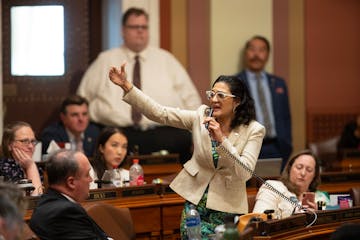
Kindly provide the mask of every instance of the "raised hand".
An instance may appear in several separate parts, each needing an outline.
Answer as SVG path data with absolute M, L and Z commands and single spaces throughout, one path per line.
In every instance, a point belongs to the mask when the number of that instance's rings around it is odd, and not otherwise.
M 119 86 L 126 92 L 130 91 L 133 86 L 127 79 L 127 75 L 125 69 L 125 67 L 126 63 L 123 63 L 120 67 L 120 69 L 115 68 L 117 67 L 112 67 L 109 71 L 109 77 L 111 81 L 115 84 Z

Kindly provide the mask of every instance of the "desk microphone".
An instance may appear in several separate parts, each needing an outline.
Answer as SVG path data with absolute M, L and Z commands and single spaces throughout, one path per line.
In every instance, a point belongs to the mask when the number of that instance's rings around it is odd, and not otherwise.
M 211 108 L 210 108 L 205 111 L 208 111 L 207 116 L 210 117 L 211 117 L 213 113 L 213 109 Z M 205 124 L 205 128 L 208 129 L 209 125 L 209 122 L 206 122 Z

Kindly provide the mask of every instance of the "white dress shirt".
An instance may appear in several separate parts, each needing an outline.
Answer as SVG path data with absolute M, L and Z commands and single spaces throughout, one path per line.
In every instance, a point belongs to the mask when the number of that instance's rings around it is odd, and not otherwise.
M 124 91 L 110 81 L 108 75 L 109 69 L 114 66 L 119 68 L 122 63 L 127 62 L 126 69 L 128 75 L 128 79 L 132 82 L 133 76 L 132 77 L 136 54 L 123 46 L 122 47 L 109 50 L 101 53 L 88 69 L 84 75 L 78 90 L 78 94 L 89 100 L 89 111 L 91 119 L 96 122 L 106 125 L 125 127 L 133 125 L 130 106 L 121 100 Z M 167 106 L 188 109 L 195 109 L 201 105 L 201 100 L 197 90 L 186 71 L 173 55 L 162 49 L 153 47 L 149 47 L 139 53 L 141 69 L 141 83 L 143 91 L 158 102 Z M 142 129 L 146 129 L 157 124 L 143 116 L 139 124 Z

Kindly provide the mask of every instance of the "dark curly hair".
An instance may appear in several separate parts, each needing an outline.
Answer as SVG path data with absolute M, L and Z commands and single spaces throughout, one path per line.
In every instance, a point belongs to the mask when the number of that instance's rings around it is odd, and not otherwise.
M 220 75 L 215 81 L 212 86 L 213 88 L 216 83 L 221 82 L 226 83 L 229 87 L 231 94 L 235 95 L 240 101 L 240 104 L 234 109 L 235 113 L 235 116 L 231 123 L 231 129 L 242 124 L 247 125 L 253 120 L 255 120 L 255 111 L 254 102 L 244 81 L 239 78 L 235 76 L 230 76 Z

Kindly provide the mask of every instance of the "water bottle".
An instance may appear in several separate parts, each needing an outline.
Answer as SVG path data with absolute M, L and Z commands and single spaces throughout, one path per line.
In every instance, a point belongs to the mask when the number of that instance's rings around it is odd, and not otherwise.
M 130 180 L 130 185 L 132 186 L 136 186 L 143 185 L 144 183 L 144 175 L 143 170 L 139 163 L 139 159 L 133 159 L 133 163 L 131 167 L 130 168 L 129 172 Z
M 223 240 L 238 240 L 240 236 L 235 224 L 232 222 L 227 222 L 225 225 L 225 230 L 223 234 Z
M 185 222 L 186 226 L 187 236 L 189 240 L 201 240 L 201 221 L 200 216 L 198 212 L 193 204 L 191 204 L 190 207 L 191 208 L 187 211 L 186 216 Z
M 112 179 L 111 179 L 114 186 L 117 187 L 122 187 L 122 179 L 120 171 L 118 168 L 114 167 L 112 173 Z

